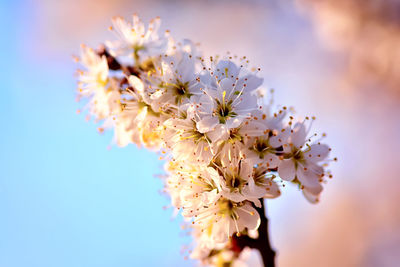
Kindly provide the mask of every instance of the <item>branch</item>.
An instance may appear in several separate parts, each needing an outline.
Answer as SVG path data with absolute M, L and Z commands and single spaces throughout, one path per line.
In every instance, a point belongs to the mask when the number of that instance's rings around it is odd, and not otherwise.
M 105 56 L 107 60 L 108 66 L 110 70 L 121 70 L 125 73 L 124 74 L 128 76 L 133 75 L 139 77 L 140 72 L 139 71 L 136 67 L 127 65 L 127 66 L 124 65 L 118 62 L 118 60 L 109 53 L 106 49 L 104 45 L 103 45 L 98 48 L 97 53 L 100 56 Z
M 262 206 L 256 209 L 259 214 L 261 219 L 261 223 L 259 229 L 258 228 L 259 235 L 257 239 L 253 239 L 246 235 L 238 236 L 240 237 L 234 236 L 233 238 L 236 244 L 242 249 L 245 247 L 248 247 L 259 250 L 262 257 L 263 261 L 265 267 L 275 267 L 275 257 L 276 253 L 275 252 L 270 245 L 268 229 L 268 220 L 265 214 L 264 203 L 263 199 L 260 199 Z

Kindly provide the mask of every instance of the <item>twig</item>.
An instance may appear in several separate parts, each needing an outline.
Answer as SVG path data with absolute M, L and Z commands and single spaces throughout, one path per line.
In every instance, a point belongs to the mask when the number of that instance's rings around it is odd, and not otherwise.
M 118 62 L 118 60 L 109 53 L 104 46 L 105 45 L 103 45 L 98 48 L 97 53 L 100 56 L 105 56 L 107 60 L 108 66 L 110 70 L 121 70 L 125 73 L 124 74 L 128 76 L 133 75 L 139 77 L 140 72 L 139 71 L 136 67 L 127 65 L 127 66 L 124 65 Z
M 237 245 L 241 248 L 248 247 L 259 250 L 262 257 L 263 261 L 265 267 L 275 267 L 275 257 L 276 253 L 272 248 L 270 244 L 268 229 L 268 219 L 265 214 L 264 205 L 263 199 L 260 199 L 262 205 L 260 208 L 256 208 L 260 216 L 261 220 L 260 226 L 258 230 L 259 234 L 258 239 L 253 239 L 246 235 L 242 235 L 238 237 L 236 236 L 233 237 Z

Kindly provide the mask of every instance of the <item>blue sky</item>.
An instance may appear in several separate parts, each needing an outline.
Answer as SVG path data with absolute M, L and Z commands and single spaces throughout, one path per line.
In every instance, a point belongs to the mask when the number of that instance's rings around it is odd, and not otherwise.
M 158 193 L 163 183 L 153 175 L 162 172 L 161 165 L 154 153 L 131 146 L 124 149 L 108 148 L 112 134 L 98 135 L 94 124 L 85 122 L 84 116 L 75 114 L 79 104 L 74 101 L 75 80 L 72 74 L 76 66 L 71 60 L 58 62 L 27 55 L 29 44 L 29 33 L 35 25 L 35 21 L 29 21 L 30 4 L 17 1 L 2 2 L 2 26 L 10 22 L 12 27 L 3 27 L 1 47 L 2 53 L 0 102 L 1 122 L 0 141 L 1 146 L 0 159 L 1 164 L 0 181 L 0 266 L 14 267 L 79 266 L 177 266 L 187 264 L 180 255 L 181 245 L 190 241 L 183 237 L 177 220 L 171 220 L 172 210 L 163 210 L 162 207 L 168 204 L 168 199 Z

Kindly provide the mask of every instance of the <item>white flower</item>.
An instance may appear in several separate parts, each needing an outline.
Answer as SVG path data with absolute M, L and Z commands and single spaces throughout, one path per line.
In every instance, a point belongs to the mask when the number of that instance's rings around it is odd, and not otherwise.
M 178 118 L 169 118 L 164 124 L 166 130 L 163 137 L 162 137 L 167 148 L 171 150 L 174 159 L 180 162 L 187 162 L 208 164 L 211 160 L 213 156 L 211 142 L 208 136 L 204 133 L 200 133 L 197 128 L 195 119 L 187 118 L 185 112 L 181 113 L 186 117 Z
M 195 240 L 194 244 L 194 248 L 190 256 L 191 258 L 201 260 L 203 265 L 208 265 L 213 264 L 213 257 L 210 257 L 212 251 L 224 251 L 229 242 L 215 243 L 211 238 L 212 236 L 208 234 L 209 233 L 204 234 L 204 229 L 195 224 L 191 226 L 192 230 L 192 235 L 194 240 Z
M 244 119 L 249 117 L 252 111 L 258 107 L 258 103 L 257 95 L 253 92 L 263 80 L 253 74 L 245 73 L 242 68 L 237 67 L 232 61 L 219 61 L 217 65 L 207 73 L 200 76 L 203 88 L 200 90 L 204 93 L 200 96 L 191 97 L 191 106 L 188 111 L 191 116 L 197 116 L 199 119 L 197 126 L 200 132 L 207 133 L 216 141 L 226 139 L 229 135 L 229 130 L 240 126 Z
M 227 242 L 234 233 L 239 233 L 246 229 L 253 230 L 258 229 L 260 222 L 260 216 L 250 202 L 243 202 L 237 203 L 221 197 L 219 200 L 209 207 L 198 210 L 200 211 L 195 211 L 194 223 L 195 227 L 200 227 L 202 232 L 202 239 L 209 240 L 215 244 L 222 244 Z
M 79 91 L 78 89 L 79 98 L 85 97 L 90 99 L 88 103 L 88 107 L 90 114 L 94 116 L 98 120 L 103 120 L 116 113 L 120 110 L 120 93 L 119 93 L 116 80 L 108 77 L 109 71 L 105 56 L 100 57 L 94 50 L 82 44 L 81 53 L 81 61 L 86 70 L 80 72 L 79 79 Z
M 133 75 L 128 78 L 129 83 L 132 87 L 132 89 L 127 89 L 127 94 L 124 95 L 123 106 L 121 113 L 117 116 L 115 124 L 115 137 L 116 143 L 120 146 L 124 146 L 132 142 L 139 146 L 143 145 L 148 148 L 157 149 L 161 146 L 161 138 L 163 129 L 162 125 L 165 119 L 160 113 L 154 112 L 146 101 L 144 91 L 144 86 L 141 80 Z
M 167 190 L 171 195 L 172 201 L 175 207 L 182 209 L 182 216 L 191 217 L 199 208 L 203 208 L 216 202 L 220 196 L 220 187 L 217 181 L 218 173 L 212 168 L 204 166 L 176 163 L 170 161 L 166 168 L 167 172 L 170 174 L 166 182 Z
M 96 121 L 106 119 L 111 116 L 117 114 L 121 110 L 120 101 L 120 95 L 118 91 L 114 89 L 112 85 L 108 85 L 110 86 L 101 90 L 97 90 L 93 96 L 88 104 L 90 112 L 96 119 Z
M 318 187 L 324 173 L 323 167 L 320 164 L 325 160 L 329 153 L 330 149 L 327 145 L 322 144 L 318 142 L 311 145 L 308 144 L 307 136 L 308 132 L 305 127 L 305 122 L 302 123 L 296 123 L 291 132 L 286 144 L 283 145 L 284 154 L 283 159 L 278 166 L 278 171 L 279 175 L 283 180 L 292 181 L 296 178 L 300 184 L 306 187 L 313 188 Z
M 172 108 L 176 111 L 182 104 L 188 103 L 191 96 L 200 94 L 200 82 L 197 73 L 200 63 L 198 59 L 186 52 L 194 49 L 188 49 L 189 43 L 181 49 L 175 49 L 173 54 L 169 56 L 165 55 L 161 56 L 159 60 L 155 62 L 155 71 L 149 73 L 149 75 L 145 78 L 149 85 L 153 109 L 158 110 L 162 109 L 167 111 Z
M 246 118 L 243 122 L 239 127 L 230 129 L 226 134 L 226 137 L 212 135 L 216 132 L 209 132 L 208 135 L 213 142 L 214 151 L 216 151 L 215 158 L 219 161 L 224 165 L 228 165 L 233 157 L 242 158 L 248 158 L 247 143 L 254 138 L 263 134 L 263 125 L 256 120 L 252 118 Z M 221 141 L 214 141 L 219 140 Z
M 275 175 L 270 173 L 269 172 L 269 166 L 260 164 L 253 169 L 253 178 L 249 182 L 249 191 L 252 192 L 256 196 L 261 196 L 261 198 L 274 198 L 279 197 L 281 193 L 278 184 L 274 181 Z
M 253 90 L 256 94 L 256 91 L 262 83 L 263 79 L 257 76 L 255 72 L 250 72 L 243 64 L 243 62 L 240 62 L 241 65 L 239 66 L 229 59 L 225 60 L 212 61 L 212 65 L 205 74 L 201 76 L 202 83 L 211 88 L 217 88 L 219 83 L 222 79 L 227 78 L 235 80 L 235 87 L 236 91 L 252 92 Z
M 127 22 L 121 17 L 116 17 L 112 19 L 113 26 L 112 28 L 116 33 L 120 40 L 110 42 L 106 42 L 107 47 L 112 51 L 113 56 L 126 56 L 133 57 L 137 65 L 139 59 L 158 55 L 164 53 L 167 49 L 168 41 L 167 36 L 159 36 L 159 30 L 161 22 L 160 18 L 158 17 L 150 21 L 147 31 L 144 24 L 137 15 L 133 15 L 133 23 Z
M 259 199 L 266 197 L 272 198 L 281 195 L 278 187 L 273 180 L 274 176 L 267 177 L 267 168 L 261 165 L 254 169 L 254 162 L 250 160 L 242 159 L 234 157 L 227 166 L 216 166 L 220 174 L 219 179 L 219 184 L 221 185 L 222 195 L 226 198 L 235 202 L 240 202 L 246 200 L 254 202 L 256 206 L 260 207 L 261 205 Z
M 256 110 L 252 113 L 252 120 L 257 122 L 257 129 L 261 133 L 245 140 L 246 157 L 255 161 L 256 164 L 265 163 L 271 170 L 277 167 L 279 163 L 279 155 L 282 151 L 283 142 L 286 141 L 287 137 L 290 132 L 283 128 L 282 121 L 287 113 L 283 109 L 271 116 L 266 110 L 266 107 L 262 109 Z
M 82 72 L 78 80 L 84 84 L 84 88 L 81 87 L 80 93 L 86 97 L 88 97 L 93 94 L 93 91 L 99 88 L 103 88 L 108 82 L 108 78 L 109 70 L 106 57 L 104 56 L 100 57 L 93 49 L 83 45 L 81 47 L 81 62 L 87 70 Z

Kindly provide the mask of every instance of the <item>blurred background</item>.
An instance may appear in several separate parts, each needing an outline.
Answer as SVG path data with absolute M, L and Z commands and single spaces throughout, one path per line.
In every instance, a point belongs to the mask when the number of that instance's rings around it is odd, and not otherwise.
M 162 209 L 170 201 L 159 193 L 163 183 L 153 175 L 163 172 L 157 154 L 131 146 L 121 149 L 111 146 L 112 133 L 99 135 L 93 122 L 86 122 L 84 116 L 75 114 L 82 105 L 75 102 L 76 78 L 73 74 L 77 67 L 71 56 L 78 54 L 81 42 L 96 48 L 101 41 L 115 38 L 107 29 L 113 15 L 128 17 L 136 11 L 146 22 L 156 16 L 161 16 L 164 30 L 168 28 L 177 39 L 188 38 L 201 43 L 206 56 L 230 51 L 241 56 L 246 55 L 254 65 L 261 67 L 266 86 L 276 88 L 275 103 L 294 106 L 299 115 L 317 115 L 314 130 L 328 133 L 327 139 L 339 161 L 330 167 L 335 177 L 326 184 L 320 203 L 316 205 L 309 204 L 295 187 L 286 187 L 282 197 L 268 202 L 268 214 L 271 224 L 272 243 L 278 252 L 277 258 L 278 266 L 400 266 L 400 1 L 394 0 L 269 0 L 183 1 L 123 0 L 18 0 L 12 1 L 0 0 L 2 27 L 1 46 L 0 135 L 0 266 L 9 267 L 29 266 L 33 267 L 166 266 L 193 266 L 196 262 L 183 259 L 182 246 L 191 243 L 180 228 L 180 218 L 172 219 L 172 209 Z

